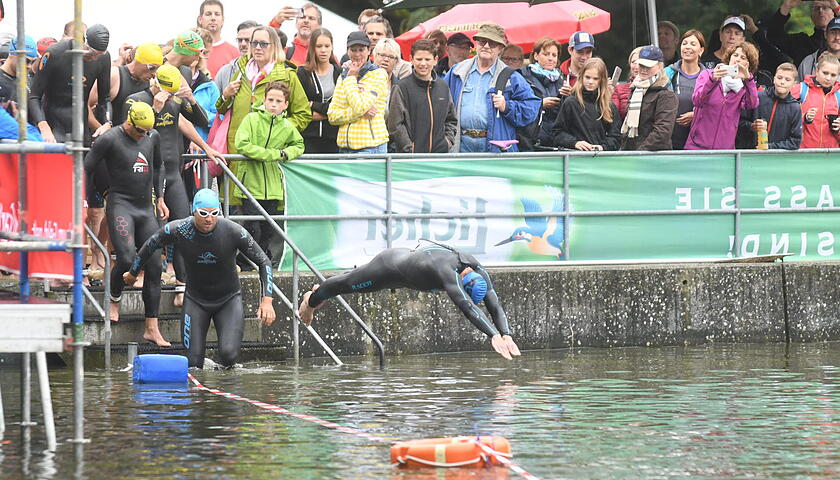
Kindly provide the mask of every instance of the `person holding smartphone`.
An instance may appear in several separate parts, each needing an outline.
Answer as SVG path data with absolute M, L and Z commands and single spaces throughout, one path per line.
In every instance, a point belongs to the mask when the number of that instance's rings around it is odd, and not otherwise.
M 694 116 L 688 138 L 685 145 L 685 150 L 708 149 L 734 149 L 740 115 L 743 109 L 752 109 L 758 107 L 758 94 L 754 75 L 758 68 L 759 55 L 756 47 L 747 41 L 727 48 L 724 58 L 724 62 L 711 69 L 702 72 L 696 82 L 692 99 L 694 106 Z
M 540 98 L 542 103 L 540 113 L 535 123 L 528 128 L 527 134 L 528 138 L 524 138 L 520 130 L 519 144 L 520 150 L 532 150 L 537 144 L 547 147 L 555 146 L 552 131 L 562 100 L 558 93 L 564 84 L 563 76 L 558 67 L 560 44 L 555 40 L 548 37 L 543 37 L 536 42 L 531 56 L 532 62 L 519 70 L 532 89 L 535 95 Z

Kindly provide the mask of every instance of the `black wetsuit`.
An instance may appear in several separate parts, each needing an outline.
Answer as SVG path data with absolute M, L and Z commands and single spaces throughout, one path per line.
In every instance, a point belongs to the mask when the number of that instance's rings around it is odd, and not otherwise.
M 41 60 L 40 68 L 35 75 L 29 97 L 29 120 L 34 126 L 43 121 L 47 121 L 57 142 L 66 142 L 72 133 L 72 54 L 66 52 L 72 49 L 73 40 L 66 40 L 57 43 L 48 48 Z M 110 120 L 110 75 L 111 61 L 110 54 L 106 53 L 94 60 L 83 62 L 84 81 L 83 86 L 83 105 L 87 105 L 94 80 L 98 86 L 98 106 L 106 111 L 105 115 Z M 87 110 L 83 108 L 83 118 L 85 145 L 89 144 L 91 134 L 87 120 Z
M 184 152 L 184 138 L 179 129 L 179 121 L 181 113 L 191 122 L 207 125 L 207 116 L 203 109 L 198 105 L 193 106 L 182 99 L 169 98 L 160 112 L 156 112 L 155 129 L 159 134 L 161 139 L 161 151 L 164 167 L 164 200 L 170 212 L 170 219 L 180 219 L 190 216 L 190 204 L 181 174 L 183 163 L 181 156 Z M 139 101 L 154 106 L 154 97 L 148 89 L 130 95 L 124 103 L 126 112 L 132 102 Z M 186 282 L 186 277 L 183 259 L 176 250 L 173 263 L 176 275 L 176 279 L 180 282 Z
M 423 291 L 445 291 L 466 317 L 481 331 L 490 337 L 496 334 L 511 335 L 506 316 L 495 293 L 489 275 L 473 256 L 458 251 L 445 246 L 435 244 L 424 246 L 416 250 L 401 248 L 387 249 L 378 254 L 367 264 L 340 275 L 328 279 L 309 297 L 309 305 L 314 307 L 326 300 L 342 294 L 375 292 L 382 289 L 397 288 L 407 288 Z M 469 266 L 477 273 L 483 277 L 487 284 L 487 291 L 484 302 L 493 320 L 492 324 L 472 301 L 463 288 L 460 273 Z
M 202 234 L 195 226 L 193 216 L 168 223 L 150 238 L 139 251 L 131 267 L 131 273 L 135 275 L 157 250 L 166 245 L 174 244 L 184 257 L 190 282 L 186 286 L 183 308 L 184 316 L 182 327 L 184 346 L 189 349 L 189 366 L 203 367 L 207 331 L 212 317 L 217 332 L 221 363 L 226 366 L 234 365 L 238 357 L 243 333 L 243 312 L 240 282 L 235 260 L 238 250 L 259 266 L 262 296 L 271 296 L 273 287 L 270 260 L 241 225 L 220 217 L 216 226 L 210 233 Z
M 162 189 L 160 180 L 162 165 L 159 134 L 153 130 L 149 136 L 136 141 L 125 132 L 124 127 L 120 125 L 109 130 L 99 137 L 85 158 L 85 173 L 89 178 L 100 162 L 105 162 L 111 182 L 106 212 L 110 235 L 116 255 L 116 263 L 111 272 L 110 293 L 112 301 L 119 301 L 124 287 L 123 273 L 129 270 L 137 251 L 155 232 L 159 227 L 155 214 L 152 197 L 152 191 L 158 199 Z M 161 262 L 157 261 L 146 265 L 143 296 L 146 318 L 157 318 L 159 309 Z
M 125 103 L 126 98 L 131 95 L 149 88 L 149 82 L 135 79 L 130 73 L 126 65 L 117 67 L 120 81 L 118 91 L 115 98 L 111 100 L 112 110 L 112 125 L 121 125 L 127 120 L 128 107 Z M 88 206 L 92 208 L 100 208 L 104 207 L 104 198 L 108 188 L 109 180 L 105 163 L 101 161 L 100 166 L 94 174 L 92 188 L 88 188 L 87 197 Z

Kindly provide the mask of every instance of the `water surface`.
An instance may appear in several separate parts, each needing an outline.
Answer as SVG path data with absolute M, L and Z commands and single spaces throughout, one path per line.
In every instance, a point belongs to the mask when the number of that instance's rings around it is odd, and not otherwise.
M 530 473 L 546 479 L 601 479 L 840 478 L 840 350 L 837 343 L 797 345 L 715 345 L 685 348 L 637 348 L 530 351 L 511 363 L 490 352 L 394 357 L 380 371 L 375 358 L 348 358 L 346 367 L 332 367 L 323 359 L 308 360 L 298 367 L 288 364 L 247 365 L 234 371 L 206 371 L 195 374 L 206 386 L 326 419 L 393 440 L 480 434 L 502 435 L 511 442 L 515 461 Z M 379 479 L 411 480 L 518 478 L 504 469 L 435 471 L 399 469 L 389 465 L 389 443 L 377 443 L 187 387 L 135 387 L 126 372 L 86 371 L 86 436 L 93 440 L 79 452 L 67 440 L 72 434 L 72 371 L 64 369 L 51 371 L 59 444 L 56 453 L 46 453 L 42 427 L 35 427 L 28 447 L 19 427 L 19 383 L 16 370 L 0 370 L 7 428 L 0 446 L 0 478 L 67 478 L 114 479 L 118 478 Z M 34 390 L 34 418 L 40 422 L 38 395 Z

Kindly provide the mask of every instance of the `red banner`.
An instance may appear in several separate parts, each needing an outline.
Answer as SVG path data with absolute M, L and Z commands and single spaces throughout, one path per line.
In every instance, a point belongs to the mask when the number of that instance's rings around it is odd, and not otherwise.
M 72 156 L 63 154 L 28 154 L 26 158 L 27 168 L 27 197 L 28 209 L 26 213 L 29 234 L 55 241 L 68 241 L 72 239 L 73 225 L 73 160 Z M 0 154 L 0 231 L 18 233 L 21 214 L 18 201 L 18 155 Z M 72 255 L 64 252 L 31 252 L 29 256 L 29 276 L 45 278 L 55 278 L 72 280 Z M 19 274 L 20 260 L 20 252 L 0 252 L 0 269 Z

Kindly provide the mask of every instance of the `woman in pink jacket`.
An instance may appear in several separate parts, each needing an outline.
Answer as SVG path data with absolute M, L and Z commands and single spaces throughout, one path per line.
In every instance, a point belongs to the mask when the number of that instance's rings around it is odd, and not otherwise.
M 728 48 L 724 56 L 724 63 L 719 64 L 713 69 L 703 71 L 697 79 L 692 99 L 694 106 L 694 117 L 685 147 L 688 150 L 715 149 L 734 149 L 741 109 L 752 109 L 758 107 L 758 95 L 754 75 L 758 67 L 759 55 L 755 46 L 747 41 Z

